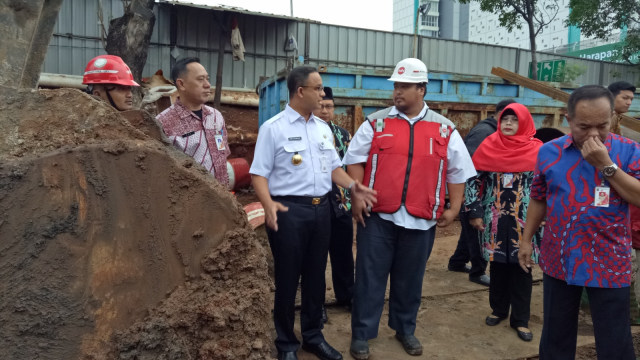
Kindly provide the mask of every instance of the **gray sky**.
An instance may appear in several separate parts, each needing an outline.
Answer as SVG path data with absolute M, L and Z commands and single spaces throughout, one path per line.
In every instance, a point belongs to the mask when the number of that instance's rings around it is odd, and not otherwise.
M 392 31 L 393 5 L 393 0 L 325 0 L 321 1 L 293 0 L 293 16 L 301 18 L 305 18 L 319 21 L 323 23 L 388 31 Z M 186 2 L 210 5 L 226 5 L 240 7 L 247 10 L 282 15 L 290 15 L 290 0 L 179 0 Z

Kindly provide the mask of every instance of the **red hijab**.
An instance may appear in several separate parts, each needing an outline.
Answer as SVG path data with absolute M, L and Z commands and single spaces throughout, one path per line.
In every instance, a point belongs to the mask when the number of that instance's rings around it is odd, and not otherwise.
M 536 131 L 532 116 L 528 110 L 524 105 L 516 103 L 512 103 L 505 108 L 500 114 L 498 118 L 498 127 L 497 131 L 486 138 L 480 145 L 474 154 L 472 158 L 475 168 L 479 171 L 502 172 L 518 172 L 533 171 L 537 160 L 537 155 L 542 142 L 534 137 Z M 515 135 L 509 136 L 504 135 L 501 131 L 501 120 L 506 111 L 509 109 L 514 112 L 518 119 L 518 129 Z

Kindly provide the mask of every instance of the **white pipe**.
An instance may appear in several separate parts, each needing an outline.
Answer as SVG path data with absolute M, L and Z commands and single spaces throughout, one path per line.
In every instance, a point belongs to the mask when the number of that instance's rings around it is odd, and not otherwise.
M 45 73 L 41 73 L 39 79 L 38 86 L 49 87 L 55 87 L 59 88 L 62 87 L 69 88 L 86 89 L 86 85 L 82 85 L 82 76 L 74 75 L 59 74 Z
M 236 105 L 258 107 L 259 105 L 259 100 L 253 89 L 237 88 L 223 88 L 221 99 L 221 103 L 229 105 Z M 86 85 L 82 85 L 82 76 L 76 75 L 57 74 L 49 73 L 41 73 L 39 81 L 39 86 L 45 87 L 64 88 L 69 88 L 86 89 Z M 233 94 L 234 92 L 251 94 L 252 96 L 243 97 L 236 99 Z M 213 93 L 215 88 L 211 87 Z

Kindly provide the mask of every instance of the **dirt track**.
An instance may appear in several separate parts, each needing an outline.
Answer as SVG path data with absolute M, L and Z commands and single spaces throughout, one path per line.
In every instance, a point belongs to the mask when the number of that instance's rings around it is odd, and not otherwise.
M 506 320 L 495 327 L 488 327 L 483 321 L 490 312 L 488 297 L 488 288 L 468 281 L 467 274 L 447 271 L 448 258 L 456 248 L 460 224 L 456 222 L 447 228 L 438 230 L 435 245 L 427 266 L 427 270 L 423 284 L 423 302 L 418 316 L 416 335 L 421 341 L 424 349 L 423 355 L 417 357 L 406 354 L 394 336 L 394 331 L 387 326 L 388 310 L 386 306 L 381 319 L 378 338 L 370 342 L 371 360 L 451 359 L 536 359 L 542 326 L 542 283 L 535 280 L 541 280 L 542 274 L 537 266 L 534 270 L 534 282 L 532 298 L 530 328 L 534 335 L 534 340 L 528 343 L 521 341 Z M 345 359 L 352 359 L 348 351 L 351 337 L 350 324 L 350 314 L 341 308 L 328 306 L 329 323 L 325 325 L 324 333 L 326 340 L 342 353 Z M 595 344 L 589 315 L 581 312 L 579 327 L 577 359 L 595 359 Z M 327 303 L 335 301 L 331 285 L 330 269 L 327 269 Z M 633 327 L 636 354 L 640 354 L 640 327 Z M 299 349 L 298 355 L 301 360 L 312 360 L 317 358 L 313 355 Z M 300 339 L 299 320 L 296 319 L 296 331 Z

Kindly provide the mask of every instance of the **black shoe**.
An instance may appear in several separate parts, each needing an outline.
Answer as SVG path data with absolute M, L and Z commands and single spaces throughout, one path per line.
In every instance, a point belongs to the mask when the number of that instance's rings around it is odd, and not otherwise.
M 326 341 L 323 341 L 319 344 L 303 344 L 302 349 L 315 355 L 322 360 L 342 360 L 343 358 L 341 354 L 335 349 L 329 345 Z
M 365 360 L 369 359 L 370 354 L 369 349 L 368 342 L 365 340 L 352 339 L 350 347 L 350 354 L 357 360 Z
M 401 342 L 403 347 L 408 354 L 413 356 L 417 356 L 422 354 L 422 346 L 418 339 L 414 335 L 410 334 L 402 334 L 396 333 L 395 337 Z
M 518 330 L 518 328 L 513 328 L 516 330 L 518 337 L 522 340 L 526 342 L 528 342 L 532 341 L 533 337 L 533 335 L 531 331 L 530 330 L 527 332 Z
M 278 352 L 277 360 L 298 360 L 297 353 L 294 351 L 290 351 L 292 352 Z
M 491 316 L 487 316 L 485 320 L 485 323 L 489 326 L 495 326 L 499 324 L 505 318 Z
M 450 263 L 448 266 L 448 270 L 450 271 L 459 272 L 468 273 L 471 271 L 471 267 L 470 265 L 458 266 L 452 266 Z
M 323 324 L 326 324 L 328 321 L 328 315 L 325 306 L 322 306 L 322 312 L 321 319 Z
M 488 275 L 484 274 L 477 276 L 471 276 L 469 277 L 469 281 L 485 286 L 490 286 L 490 278 Z

